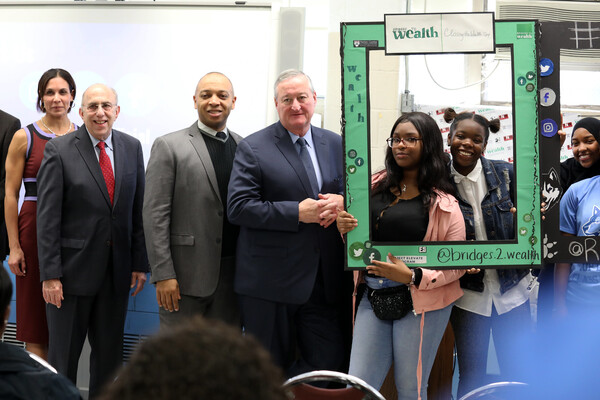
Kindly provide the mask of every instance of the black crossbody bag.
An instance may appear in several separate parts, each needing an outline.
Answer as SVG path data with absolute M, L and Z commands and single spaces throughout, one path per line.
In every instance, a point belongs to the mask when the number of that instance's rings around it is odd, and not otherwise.
M 409 312 L 413 310 L 413 304 L 410 289 L 407 285 L 402 285 L 393 287 L 380 289 L 371 289 L 369 286 L 367 296 L 371 304 L 373 311 L 378 318 L 382 320 L 394 320 L 402 318 Z

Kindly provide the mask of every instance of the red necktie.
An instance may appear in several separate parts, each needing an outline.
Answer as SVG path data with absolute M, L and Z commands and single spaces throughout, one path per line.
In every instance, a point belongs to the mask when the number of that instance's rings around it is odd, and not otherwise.
M 100 141 L 97 145 L 100 149 L 99 162 L 107 187 L 110 199 L 112 205 L 113 204 L 114 190 L 115 183 L 114 176 L 110 160 L 106 152 L 105 147 L 105 142 Z

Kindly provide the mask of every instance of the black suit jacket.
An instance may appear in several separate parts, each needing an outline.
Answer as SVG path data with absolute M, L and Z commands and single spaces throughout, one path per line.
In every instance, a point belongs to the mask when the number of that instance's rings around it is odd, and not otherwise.
M 4 215 L 5 182 L 6 175 L 5 164 L 9 146 L 16 131 L 20 129 L 21 125 L 19 120 L 11 115 L 1 110 L 0 111 L 0 200 L 2 201 L 0 209 L 0 214 L 1 218 L 0 223 L 0 255 L 3 260 L 9 254 L 8 241 L 6 230 Z
M 120 293 L 128 291 L 131 280 L 131 271 L 149 271 L 143 232 L 142 213 L 144 186 L 144 166 L 141 144 L 137 139 L 116 130 L 111 131 L 114 151 L 115 181 L 114 203 L 111 207 L 107 189 L 92 142 L 84 125 L 74 133 L 50 140 L 45 148 L 44 157 L 38 175 L 37 233 L 41 280 L 61 278 L 64 294 L 91 296 L 97 292 L 110 266 L 115 289 Z
M 304 304 L 311 295 L 318 269 L 321 264 L 327 300 L 333 303 L 340 300 L 344 284 L 343 244 L 335 223 L 326 229 L 317 224 L 298 223 L 298 203 L 312 195 L 310 182 L 302 162 L 286 129 L 278 122 L 247 137 L 238 144 L 228 191 L 228 216 L 231 222 L 241 226 L 237 247 L 236 261 L 235 290 L 241 294 L 277 302 L 292 304 Z M 342 139 L 338 134 L 312 126 L 312 133 L 316 152 L 323 179 L 321 193 L 343 194 L 343 180 Z

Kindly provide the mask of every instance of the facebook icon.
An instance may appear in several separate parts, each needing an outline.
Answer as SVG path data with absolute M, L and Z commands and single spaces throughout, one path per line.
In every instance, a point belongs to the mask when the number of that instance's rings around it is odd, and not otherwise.
M 544 88 L 540 90 L 540 104 L 543 106 L 548 107 L 554 104 L 556 100 L 556 95 L 554 91 L 552 89 L 548 88 Z

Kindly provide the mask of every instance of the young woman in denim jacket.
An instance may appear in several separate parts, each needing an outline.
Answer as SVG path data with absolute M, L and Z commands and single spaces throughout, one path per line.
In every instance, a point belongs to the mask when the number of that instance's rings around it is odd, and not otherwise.
M 467 274 L 460 279 L 461 286 L 466 294 L 456 302 L 450 318 L 455 333 L 459 371 L 458 398 L 486 383 L 486 371 L 490 333 L 491 328 L 502 378 L 511 378 L 514 367 L 511 363 L 515 357 L 514 343 L 517 336 L 531 328 L 531 320 L 528 300 L 530 276 L 528 269 L 487 269 L 475 274 Z M 514 183 L 513 165 L 507 162 L 487 159 L 482 156 L 488 141 L 490 130 L 495 133 L 500 129 L 499 119 L 488 121 L 484 116 L 466 112 L 458 114 L 450 108 L 445 111 L 445 120 L 452 123 L 448 137 L 448 143 L 452 154 L 451 177 L 465 222 L 467 240 L 509 240 L 515 237 L 513 201 Z
M 376 388 L 380 388 L 393 362 L 398 399 L 426 399 L 428 378 L 441 340 L 449 320 L 453 302 L 462 295 L 458 280 L 465 272 L 461 270 L 436 270 L 421 268 L 409 269 L 404 262 L 389 254 L 389 262 L 374 261 L 367 269 L 368 274 L 363 278 L 370 290 L 399 286 L 409 291 L 414 310 L 401 318 L 393 320 L 383 320 L 375 316 L 366 292 L 362 297 L 357 310 L 349 371 L 351 375 L 357 376 Z M 437 123 L 427 114 L 417 112 L 402 115 L 392 127 L 385 159 L 386 170 L 373 176 L 370 206 L 372 237 L 374 241 L 403 242 L 465 240 L 464 222 L 457 201 L 451 194 L 454 190 L 447 177 L 442 140 Z M 342 210 L 338 215 L 337 226 L 342 234 L 355 228 L 359 222 L 348 213 Z

